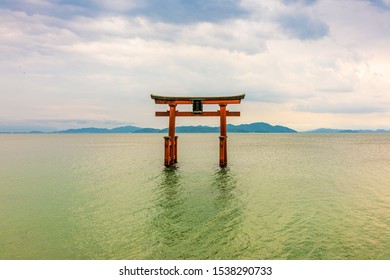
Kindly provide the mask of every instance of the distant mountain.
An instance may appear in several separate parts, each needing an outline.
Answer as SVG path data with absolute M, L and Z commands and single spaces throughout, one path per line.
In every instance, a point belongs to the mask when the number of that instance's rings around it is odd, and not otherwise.
M 361 130 L 343 129 L 336 129 L 324 128 L 320 128 L 318 129 L 313 130 L 309 131 L 306 131 L 306 133 L 390 133 L 390 130 L 379 129 L 375 130 Z
M 142 128 L 133 132 L 134 133 L 160 133 L 161 131 L 160 129 L 150 128 Z
M 57 131 L 54 133 L 132 133 L 141 129 L 143 128 L 132 126 L 125 126 L 123 127 L 119 127 L 111 129 L 101 128 L 97 128 L 93 127 L 76 129 L 70 129 L 61 131 Z M 30 132 L 33 133 L 35 132 Z
M 114 128 L 110 130 L 110 133 L 132 133 L 136 131 L 140 130 L 143 128 L 132 126 L 123 126 L 125 127 L 120 127 Z
M 228 132 L 245 133 L 294 133 L 298 132 L 294 130 L 287 127 L 277 125 L 273 126 L 267 123 L 262 122 L 258 122 L 256 123 L 248 124 L 244 124 L 235 126 L 235 125 L 228 124 L 227 127 Z
M 90 127 L 86 128 L 72 129 L 50 132 L 33 131 L 27 132 L 17 132 L 19 134 L 24 134 L 28 133 L 32 134 L 43 133 L 72 133 L 76 134 L 81 133 L 168 133 L 168 128 L 161 129 L 151 128 L 144 128 L 133 126 L 123 126 L 110 129 Z M 256 123 L 236 125 L 227 124 L 227 131 L 230 133 L 296 133 L 298 132 L 288 127 L 277 125 L 274 126 L 264 122 L 256 122 Z M 379 129 L 375 130 L 362 130 L 342 129 L 320 128 L 313 130 L 303 132 L 306 133 L 390 133 L 390 130 Z M 176 133 L 218 133 L 220 128 L 218 127 L 204 126 L 198 125 L 200 126 L 180 126 L 176 127 Z M 16 132 L 0 132 L 2 134 L 11 134 Z
M 309 131 L 306 131 L 306 133 L 337 133 L 340 131 L 337 129 L 324 128 L 320 128 L 318 129 L 313 130 Z
M 287 127 L 277 125 L 273 126 L 267 123 L 260 122 L 248 124 L 236 125 L 227 124 L 227 131 L 233 133 L 296 133 L 296 131 Z M 149 128 L 143 128 L 132 126 L 125 126 L 111 129 L 90 127 L 89 128 L 71 129 L 53 132 L 56 133 L 168 133 L 168 128 L 161 129 Z M 198 125 L 200 126 L 180 126 L 176 127 L 176 133 L 218 133 L 220 129 L 219 127 L 204 126 Z
M 257 123 L 237 125 L 227 124 L 227 131 L 231 133 L 296 133 L 296 131 L 287 127 L 275 125 L 275 126 L 262 122 Z M 218 133 L 220 128 L 218 127 L 204 126 L 198 125 L 200 126 L 182 126 L 176 127 L 176 133 Z M 165 128 L 160 130 L 154 129 L 143 129 L 134 132 L 136 133 L 167 133 L 169 129 Z
M 219 131 L 219 127 L 202 126 L 200 125 L 198 126 L 185 126 L 177 127 L 176 131 L 179 133 L 218 133 Z
M 89 128 L 71 129 L 61 131 L 57 131 L 53 133 L 110 133 L 110 131 L 109 129 L 101 128 L 89 127 Z

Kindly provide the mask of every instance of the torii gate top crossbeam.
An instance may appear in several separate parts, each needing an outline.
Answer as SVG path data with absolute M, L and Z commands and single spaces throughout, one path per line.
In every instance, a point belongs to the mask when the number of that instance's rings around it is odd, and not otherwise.
M 194 100 L 202 100 L 203 105 L 204 104 L 239 104 L 241 101 L 245 96 L 245 94 L 238 95 L 232 96 L 228 96 L 206 97 L 197 97 L 199 96 L 193 97 L 183 97 L 163 96 L 159 96 L 151 94 L 151 98 L 154 99 L 156 104 L 169 104 L 173 105 L 180 104 L 192 104 Z

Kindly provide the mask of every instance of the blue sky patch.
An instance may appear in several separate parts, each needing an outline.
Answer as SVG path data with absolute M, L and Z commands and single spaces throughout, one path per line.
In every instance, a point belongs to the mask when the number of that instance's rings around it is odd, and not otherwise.
M 328 35 L 329 29 L 327 25 L 321 21 L 313 19 L 304 14 L 296 14 L 294 15 L 284 15 L 279 18 L 279 23 L 282 27 L 285 30 L 293 36 L 298 38 L 302 40 L 312 40 L 319 39 Z
M 50 14 L 60 18 L 70 18 L 74 16 L 87 16 L 92 17 L 102 15 L 107 15 L 120 14 L 128 17 L 141 16 L 147 17 L 153 20 L 178 24 L 187 24 L 199 22 L 219 22 L 248 15 L 248 11 L 239 6 L 239 1 L 229 0 L 216 0 L 212 1 L 206 0 L 194 0 L 190 1 L 182 0 L 143 0 L 108 2 L 93 0 L 82 1 L 68 0 L 59 0 L 47 3 L 43 2 L 39 4 L 18 0 L 4 0 L 4 7 L 14 10 L 23 11 L 29 14 Z
M 168 0 L 164 1 L 152 0 L 148 0 L 145 6 L 130 12 L 138 15 L 142 15 L 159 21 L 182 24 L 201 22 L 218 22 L 234 18 L 245 16 L 248 12 L 238 6 L 239 1 L 221 0 L 212 1 L 204 0 L 196 0 L 192 1 L 178 0 Z

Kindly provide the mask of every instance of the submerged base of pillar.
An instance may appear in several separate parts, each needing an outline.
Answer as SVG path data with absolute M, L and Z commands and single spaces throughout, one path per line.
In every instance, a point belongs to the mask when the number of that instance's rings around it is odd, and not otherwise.
M 219 136 L 220 142 L 220 159 L 219 163 L 220 167 L 226 167 L 227 165 L 227 136 Z
M 177 152 L 178 144 L 178 136 L 175 136 L 174 141 L 171 141 L 171 137 L 169 136 L 164 136 L 164 165 L 167 167 L 173 166 L 174 164 L 178 162 Z M 220 142 L 220 156 L 219 163 L 220 167 L 226 167 L 227 165 L 227 136 L 219 136 Z
M 164 136 L 164 164 L 165 166 L 169 166 L 171 161 L 170 152 L 170 137 L 168 136 Z
M 177 163 L 177 150 L 178 136 L 175 136 L 173 142 L 170 136 L 164 136 L 164 165 L 167 167 L 171 166 L 176 163 Z
M 175 163 L 177 163 L 177 154 L 178 140 L 178 136 L 175 136 L 175 139 L 173 147 L 173 152 L 174 156 L 173 161 Z

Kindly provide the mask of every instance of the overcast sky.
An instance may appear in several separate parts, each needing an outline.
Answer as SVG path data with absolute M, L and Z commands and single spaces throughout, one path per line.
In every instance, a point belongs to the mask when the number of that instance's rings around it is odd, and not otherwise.
M 168 118 L 154 116 L 155 110 L 166 110 L 167 106 L 154 104 L 149 94 L 194 96 L 231 95 L 247 93 L 241 105 L 229 105 L 228 109 L 241 111 L 241 118 L 231 117 L 227 122 L 236 124 L 262 121 L 287 126 L 300 131 L 322 127 L 343 128 L 390 129 L 390 0 L 236 0 L 84 0 L 0 0 L 0 131 L 47 130 L 94 126 L 108 128 L 125 125 L 162 128 L 167 126 Z M 218 118 L 179 118 L 176 125 L 219 125 Z M 178 110 L 192 109 L 185 106 Z

